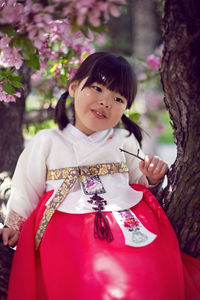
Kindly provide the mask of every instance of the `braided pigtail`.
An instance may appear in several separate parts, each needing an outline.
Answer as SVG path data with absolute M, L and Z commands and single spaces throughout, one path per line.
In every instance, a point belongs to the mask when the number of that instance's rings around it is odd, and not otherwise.
M 131 133 L 129 134 L 133 133 L 137 140 L 141 148 L 143 136 L 142 135 L 142 128 L 137 125 L 137 124 L 132 121 L 126 116 L 123 114 L 121 119 L 123 124 L 125 128 L 126 129 Z
M 69 93 L 67 90 L 66 92 L 62 94 L 56 105 L 55 109 L 55 113 L 54 117 L 55 123 L 57 123 L 59 125 L 59 129 L 63 130 L 69 123 L 69 120 L 66 113 L 66 100 L 69 95 Z

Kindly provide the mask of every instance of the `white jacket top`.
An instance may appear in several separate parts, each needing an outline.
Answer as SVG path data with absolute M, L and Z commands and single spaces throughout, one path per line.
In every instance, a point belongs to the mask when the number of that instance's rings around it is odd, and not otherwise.
M 52 197 L 48 200 L 50 201 L 62 183 L 64 179 L 46 181 L 46 176 L 47 170 L 88 165 L 93 165 L 101 163 L 126 162 L 129 169 L 129 173 L 119 173 L 100 176 L 101 181 L 104 187 L 106 192 L 100 195 L 108 202 L 105 211 L 117 211 L 130 208 L 138 203 L 142 198 L 142 192 L 137 192 L 128 186 L 132 183 L 141 183 L 148 185 L 147 181 L 142 174 L 138 167 L 139 159 L 118 150 L 120 148 L 136 154 L 139 148 L 138 143 L 132 133 L 130 137 L 128 131 L 121 129 L 109 129 L 95 133 L 89 136 L 87 136 L 70 124 L 63 130 L 54 129 L 41 130 L 29 143 L 25 148 L 18 161 L 12 181 L 11 195 L 8 202 L 8 211 L 14 211 L 20 216 L 26 219 L 36 207 L 41 196 L 47 191 L 54 190 Z M 94 212 L 91 204 L 87 202 L 91 196 L 85 195 L 80 184 L 80 179 L 78 179 L 63 202 L 58 209 L 62 212 L 80 214 L 85 213 Z M 143 156 L 142 151 L 139 156 Z

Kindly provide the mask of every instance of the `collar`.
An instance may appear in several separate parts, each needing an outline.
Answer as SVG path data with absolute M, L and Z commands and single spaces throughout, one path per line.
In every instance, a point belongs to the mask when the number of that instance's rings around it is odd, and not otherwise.
M 75 144 L 77 144 L 81 142 L 91 143 L 95 143 L 104 140 L 102 139 L 106 139 L 113 134 L 113 128 L 104 130 L 102 131 L 98 131 L 90 135 L 89 136 L 85 134 L 73 125 L 72 124 L 68 124 L 62 131 L 63 135 L 67 137 L 70 136 L 70 140 Z

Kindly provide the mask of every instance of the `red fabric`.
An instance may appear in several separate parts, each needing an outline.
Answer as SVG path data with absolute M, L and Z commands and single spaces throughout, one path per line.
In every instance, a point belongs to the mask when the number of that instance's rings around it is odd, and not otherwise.
M 124 245 L 124 237 L 111 212 L 105 213 L 109 221 L 114 238 L 111 243 L 94 239 L 94 213 L 77 215 L 64 213 L 56 211 L 48 225 L 44 235 L 38 253 L 34 249 L 34 236 L 44 211 L 46 202 L 53 192 L 48 192 L 41 199 L 39 205 L 24 225 L 13 262 L 10 279 L 8 300 L 67 300 L 108 300 L 112 299 L 133 300 L 200 300 L 200 261 L 181 253 L 180 252 L 176 236 L 164 212 L 153 195 L 144 187 L 140 185 L 133 185 L 134 189 L 142 190 L 144 194 L 142 201 L 132 209 L 146 228 L 157 235 L 156 240 L 147 246 L 136 248 Z

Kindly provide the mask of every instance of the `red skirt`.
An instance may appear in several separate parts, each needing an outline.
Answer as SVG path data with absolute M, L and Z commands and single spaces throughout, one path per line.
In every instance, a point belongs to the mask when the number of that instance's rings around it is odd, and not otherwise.
M 113 299 L 130 300 L 200 300 L 200 261 L 180 252 L 176 236 L 163 210 L 149 190 L 140 185 L 133 185 L 134 189 L 143 190 L 143 199 L 131 209 L 146 228 L 158 236 L 150 245 L 139 247 L 133 247 L 124 245 L 124 237 L 120 228 L 111 212 L 106 212 L 114 239 L 111 243 L 94 238 L 94 219 L 95 213 L 81 214 L 69 214 L 58 211 L 55 212 L 46 229 L 39 250 L 35 252 L 34 245 L 34 237 L 45 209 L 45 204 L 52 194 L 52 191 L 46 193 L 41 199 L 36 209 L 25 223 L 22 230 L 12 265 L 9 287 L 8 300 L 86 300 L 109 300 Z

